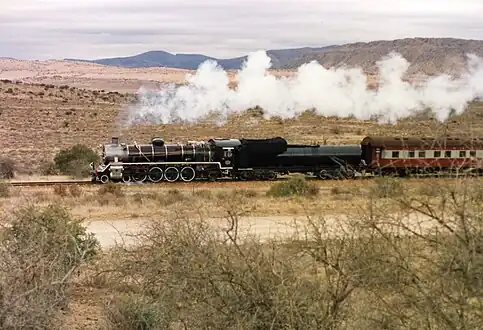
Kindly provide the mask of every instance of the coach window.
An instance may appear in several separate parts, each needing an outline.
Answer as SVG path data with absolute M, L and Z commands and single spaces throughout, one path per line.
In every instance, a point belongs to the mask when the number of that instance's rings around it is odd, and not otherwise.
M 438 158 L 441 157 L 441 151 L 434 151 L 434 158 Z
M 409 151 L 408 156 L 410 158 L 414 158 L 415 156 L 415 151 Z
M 461 158 L 465 158 L 466 156 L 466 151 L 460 151 L 459 154 L 460 159 Z
M 399 151 L 393 151 L 392 154 L 392 158 L 399 158 Z
M 425 158 L 426 156 L 425 151 L 419 151 L 418 153 L 418 157 L 421 158 Z
M 472 150 L 471 152 L 470 150 L 470 157 L 476 157 L 476 151 Z
M 445 156 L 446 158 L 450 158 L 451 156 L 451 151 L 445 151 Z

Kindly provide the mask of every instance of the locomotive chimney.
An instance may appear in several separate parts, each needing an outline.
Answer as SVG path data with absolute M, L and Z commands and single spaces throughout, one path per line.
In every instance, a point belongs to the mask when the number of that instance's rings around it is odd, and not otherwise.
M 119 140 L 119 138 L 117 137 L 112 137 L 112 142 L 110 143 L 114 144 L 118 144 Z

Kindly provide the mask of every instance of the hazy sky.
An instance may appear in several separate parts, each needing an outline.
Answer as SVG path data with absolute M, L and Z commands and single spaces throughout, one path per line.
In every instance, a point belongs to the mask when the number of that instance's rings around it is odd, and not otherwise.
M 62 0 L 1 0 L 0 11 L 0 56 L 27 59 L 41 59 L 75 57 L 92 59 L 96 58 L 132 55 L 150 50 L 164 50 L 175 53 L 179 52 L 202 53 L 217 57 L 239 56 L 260 49 L 288 48 L 306 46 L 321 46 L 341 43 L 421 36 L 426 37 L 453 37 L 469 39 L 483 39 L 483 0 L 268 0 Z

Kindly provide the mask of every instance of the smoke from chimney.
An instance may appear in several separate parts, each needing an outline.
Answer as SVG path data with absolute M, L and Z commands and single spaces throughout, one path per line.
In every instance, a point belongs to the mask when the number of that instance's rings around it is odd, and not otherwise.
M 265 119 L 276 115 L 282 118 L 294 118 L 308 109 L 314 109 L 316 113 L 321 115 L 346 117 L 352 115 L 359 119 L 369 119 L 377 115 L 382 122 L 392 122 L 398 119 L 412 115 L 413 111 L 431 108 L 438 120 L 445 121 L 450 114 L 461 114 L 472 100 L 483 96 L 483 60 L 473 55 L 468 55 L 467 68 L 458 78 L 452 78 L 448 75 L 429 77 L 420 83 L 409 83 L 402 79 L 411 64 L 398 53 L 391 53 L 377 62 L 378 70 L 378 87 L 374 90 L 367 87 L 367 78 L 361 68 L 333 68 L 327 69 L 314 61 L 300 66 L 293 77 L 276 77 L 266 72 L 271 66 L 271 60 L 263 50 L 250 54 L 242 69 L 237 72 L 236 80 L 237 86 L 234 90 L 229 88 L 229 78 L 227 73 L 213 61 L 207 61 L 201 64 L 195 74 L 187 74 L 187 84 L 182 86 L 171 85 L 156 92 L 149 92 L 142 88 L 139 91 L 139 102 L 128 110 L 127 125 L 145 122 L 155 124 L 182 121 L 194 123 L 204 118 L 212 112 L 219 112 L 224 119 L 231 113 L 238 113 L 255 106 L 263 107 Z

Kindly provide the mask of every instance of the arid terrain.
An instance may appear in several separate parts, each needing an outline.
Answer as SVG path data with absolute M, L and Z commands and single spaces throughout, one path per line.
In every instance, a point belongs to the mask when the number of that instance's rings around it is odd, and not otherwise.
M 410 75 L 417 75 L 421 74 L 434 75 L 443 73 L 456 74 L 460 72 L 467 62 L 469 53 L 483 58 L 483 41 L 479 40 L 470 40 L 450 38 L 404 38 L 406 39 L 372 41 L 367 43 L 361 42 L 348 44 L 332 48 L 322 52 L 308 54 L 292 61 L 287 67 L 292 69 L 312 60 L 316 60 L 328 67 L 345 65 L 350 67 L 355 66 L 362 67 L 366 73 L 371 74 L 377 73 L 377 62 L 389 53 L 394 51 L 400 54 L 411 63 L 407 73 Z
M 264 303 L 255 300 L 277 296 L 276 310 L 258 321 L 268 325 L 274 322 L 300 324 L 305 328 L 316 329 L 310 322 L 333 322 L 332 318 L 341 318 L 351 323 L 350 330 L 365 327 L 383 329 L 388 316 L 393 323 L 410 312 L 412 324 L 445 322 L 440 309 L 424 314 L 420 304 L 444 304 L 444 309 L 458 309 L 464 304 L 469 317 L 459 323 L 469 325 L 479 325 L 482 300 L 471 293 L 480 283 L 459 278 L 457 270 L 447 269 L 447 259 L 469 267 L 480 254 L 468 254 L 480 236 L 477 231 L 467 237 L 469 246 L 452 243 L 453 235 L 477 226 L 482 213 L 481 200 L 483 184 L 482 180 L 396 180 L 386 179 L 367 182 L 307 182 L 318 188 L 318 192 L 288 196 L 271 195 L 279 183 L 244 183 L 236 187 L 190 184 L 173 188 L 168 185 L 146 187 L 109 185 L 98 187 L 58 186 L 47 188 L 1 187 L 2 219 L 15 227 L 5 227 L 0 245 L 5 257 L 0 273 L 8 285 L 1 288 L 7 302 L 3 311 L 6 325 L 12 319 L 25 324 L 40 323 L 45 330 L 61 323 L 63 329 L 160 329 L 169 324 L 169 329 L 181 329 L 177 322 L 183 322 L 186 328 L 226 327 L 233 322 L 250 322 L 240 328 L 253 328 L 252 321 L 245 321 L 246 309 L 238 304 L 254 303 L 263 310 Z M 324 310 L 300 318 L 276 321 L 285 313 L 298 314 L 306 301 L 319 302 L 322 298 L 326 303 L 345 302 L 336 308 L 343 314 L 327 317 Z M 90 239 L 76 232 L 74 219 L 95 235 L 104 251 L 94 254 Z M 230 317 L 214 312 L 221 307 L 233 310 Z M 391 299 L 404 300 L 408 305 L 403 309 Z M 191 313 L 214 313 L 211 318 L 195 316 Z M 31 288 L 30 276 L 36 276 L 35 287 Z M 307 285 L 319 288 L 300 292 Z M 77 239 L 77 245 L 66 244 L 73 238 Z M 406 297 L 408 290 L 421 289 Z M 22 267 L 13 265 L 21 257 Z M 23 204 L 34 208 L 19 209 Z M 232 287 L 233 281 L 242 287 Z M 157 305 L 166 301 L 165 308 Z M 65 270 L 63 262 L 71 266 Z M 59 309 L 58 304 L 69 303 Z
M 440 329 L 474 329 L 482 323 L 481 281 L 476 279 L 482 263 L 480 254 L 475 252 L 481 244 L 481 228 L 483 181 L 475 179 L 399 179 L 347 181 L 303 181 L 301 189 L 284 196 L 276 195 L 285 182 L 247 182 L 231 185 L 219 183 L 168 185 L 16 187 L 0 183 L 1 224 L 0 247 L 4 257 L 0 261 L 0 325 L 42 329 L 63 329 L 259 329 L 284 327 L 310 329 L 400 329 L 415 328 Z M 61 61 L 38 62 L 0 59 L 0 144 L 3 156 L 14 161 L 17 180 L 54 179 L 43 174 L 43 167 L 62 149 L 80 143 L 94 148 L 116 136 L 127 142 L 147 142 L 155 136 L 170 141 L 202 140 L 214 137 L 284 137 L 292 143 L 357 144 L 366 135 L 432 135 L 445 133 L 483 136 L 483 102 L 472 102 L 464 113 L 440 123 L 424 111 L 390 124 L 379 124 L 376 119 L 363 121 L 353 118 L 323 117 L 308 111 L 296 119 L 264 119 L 260 109 L 250 109 L 245 113 L 230 117 L 224 126 L 208 120 L 195 124 L 146 125 L 120 126 L 128 108 L 136 103 L 138 87 L 154 88 L 161 83 L 182 84 L 188 71 L 165 68 L 130 69 Z M 89 258 L 93 248 L 73 222 L 74 218 L 98 235 L 104 249 L 118 234 L 141 233 L 139 246 L 99 251 L 94 259 Z M 305 220 L 306 232 L 272 243 L 238 238 L 252 225 L 255 233 L 266 235 L 288 226 L 294 217 Z M 433 235 L 406 226 L 401 219 L 410 215 L 427 217 L 441 231 Z M 331 233 L 343 223 L 342 216 L 352 219 L 347 230 L 338 232 L 344 238 L 337 242 Z M 211 224 L 222 228 L 222 236 L 210 230 Z M 400 235 L 388 234 L 386 226 L 400 230 Z M 278 70 L 277 75 L 289 75 L 294 72 Z M 373 87 L 378 77 L 371 76 L 369 85 Z M 145 232 L 140 227 L 147 221 L 150 225 Z M 68 213 L 58 210 L 58 206 L 65 206 Z
M 265 120 L 257 109 L 241 115 L 231 116 L 226 125 L 218 126 L 215 121 L 205 121 L 190 125 L 181 124 L 159 125 L 137 125 L 125 128 L 121 123 L 130 106 L 136 102 L 136 94 L 113 92 L 107 82 L 103 83 L 104 90 L 95 90 L 43 83 L 14 83 L 4 79 L 0 84 L 0 145 L 5 155 L 17 161 L 20 173 L 36 172 L 43 161 L 48 161 L 61 149 L 79 142 L 95 149 L 100 144 L 110 141 L 111 136 L 118 136 L 124 141 L 148 142 L 154 137 L 162 137 L 168 141 L 204 140 L 214 137 L 265 137 L 282 136 L 294 143 L 357 144 L 364 136 L 380 134 L 433 135 L 448 131 L 457 134 L 483 135 L 483 105 L 476 102 L 470 105 L 464 114 L 453 117 L 449 122 L 441 123 L 427 115 L 421 114 L 390 124 L 380 124 L 375 120 L 362 121 L 352 118 L 323 117 L 307 112 L 299 118 L 283 120 L 276 118 Z

